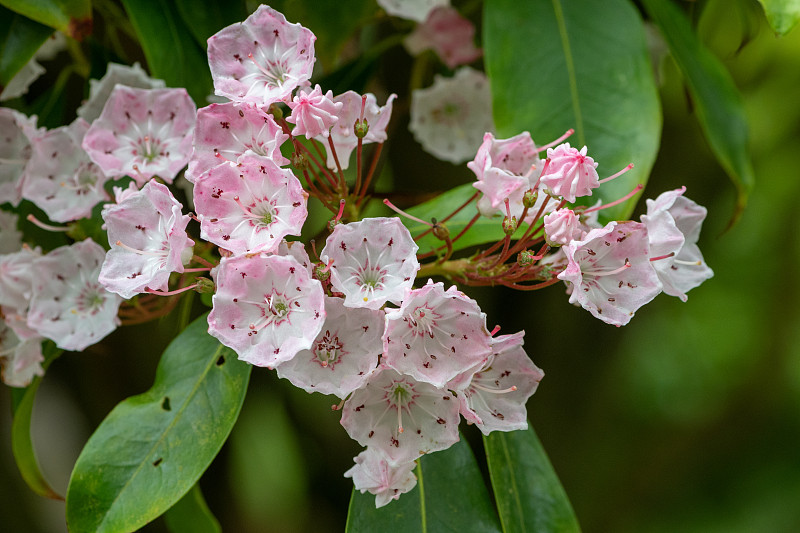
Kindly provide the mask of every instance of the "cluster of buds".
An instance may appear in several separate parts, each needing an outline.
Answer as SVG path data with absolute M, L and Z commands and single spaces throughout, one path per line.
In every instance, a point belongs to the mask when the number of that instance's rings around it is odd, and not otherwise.
M 380 507 L 415 486 L 414 463 L 421 455 L 449 447 L 457 441 L 461 417 L 485 433 L 526 428 L 525 404 L 544 375 L 523 350 L 523 332 L 496 337 L 476 302 L 457 289 L 429 279 L 436 274 L 466 285 L 502 285 L 527 291 L 566 281 L 571 299 L 610 324 L 624 325 L 638 308 L 662 291 L 679 297 L 711 275 L 696 245 L 705 210 L 673 190 L 650 202 L 641 222 L 612 222 L 600 228 L 596 214 L 602 207 L 567 207 L 605 181 L 598 178 L 592 158 L 559 140 L 537 148 L 527 132 L 503 141 L 488 133 L 469 167 L 477 176 L 476 193 L 458 209 L 478 208 L 469 225 L 452 238 L 445 224 L 453 212 L 414 237 L 398 217 L 361 218 L 372 187 L 395 96 L 379 107 L 376 96 L 349 91 L 337 96 L 309 83 L 315 59 L 313 33 L 263 5 L 246 20 L 223 29 L 208 40 L 208 56 L 216 94 L 229 100 L 197 110 L 184 89 L 168 89 L 136 72 L 114 80 L 125 69 L 115 68 L 94 89 L 84 109 L 103 110 L 51 131 L 36 129 L 35 119 L 1 109 L 0 190 L 15 206 L 22 197 L 38 205 L 59 228 L 31 218 L 42 227 L 75 235 L 73 221 L 88 217 L 100 202 L 108 249 L 87 238 L 46 253 L 21 243 L 12 214 L 0 217 L 2 231 L 17 242 L 0 253 L 0 359 L 6 384 L 23 387 L 41 371 L 41 339 L 48 338 L 65 350 L 81 350 L 103 338 L 120 323 L 137 323 L 169 312 L 182 291 L 213 292 L 208 331 L 246 362 L 271 369 L 303 390 L 338 396 L 344 430 L 365 448 L 348 472 L 357 489 L 373 493 Z M 505 238 L 464 258 L 454 258 L 454 245 L 481 216 L 499 220 Z M 311 196 L 336 215 L 322 235 L 326 243 L 319 253 L 298 240 L 308 216 Z M 192 189 L 195 212 L 186 214 L 171 188 L 183 169 Z M 444 243 L 438 249 L 421 252 L 416 242 L 430 232 Z M 106 181 L 129 176 L 127 187 L 115 186 L 113 203 L 105 192 Z M 200 244 L 190 238 L 186 227 L 199 222 Z M 353 178 L 344 175 L 355 150 L 356 170 Z M 364 145 L 374 143 L 367 163 Z

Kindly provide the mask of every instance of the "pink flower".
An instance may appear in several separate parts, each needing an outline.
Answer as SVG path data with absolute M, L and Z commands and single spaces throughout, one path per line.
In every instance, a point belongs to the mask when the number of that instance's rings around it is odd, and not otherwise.
M 103 187 L 109 178 L 94 164 L 81 146 L 83 140 L 89 128 L 89 124 L 79 117 L 72 124 L 48 131 L 32 141 L 32 157 L 27 166 L 26 177 L 22 189 L 23 197 L 33 202 L 44 211 L 51 220 L 58 222 L 66 222 L 90 217 L 93 208 L 96 204 L 109 199 Z
M 596 171 L 597 163 L 590 157 L 586 155 L 588 147 L 584 146 L 580 151 L 565 143 L 553 149 L 548 147 L 547 156 L 550 162 L 541 177 L 541 184 L 555 196 L 561 196 L 569 202 L 575 202 L 577 197 L 588 196 L 592 194 L 592 189 L 599 186 L 599 177 Z
M 99 276 L 100 283 L 108 290 L 128 299 L 148 289 L 157 290 L 167 290 L 171 272 L 182 273 L 191 258 L 194 242 L 187 236 L 186 227 L 190 219 L 189 215 L 182 215 L 182 206 L 173 196 L 167 187 L 155 181 L 148 181 L 140 191 L 129 195 L 120 203 L 107 206 L 102 213 L 108 232 L 108 237 L 111 248 L 106 255 Z
M 473 155 L 480 144 L 485 132 L 494 130 L 490 89 L 488 79 L 484 74 L 468 67 L 461 67 L 451 79 L 435 75 L 433 85 L 427 88 L 414 90 L 412 96 L 410 130 L 423 149 L 438 158 L 456 164 L 468 161 Z
M 679 298 L 685 302 L 688 298 L 685 293 L 701 284 L 713 276 L 713 272 L 705 263 L 697 243 L 703 222 L 707 213 L 706 209 L 682 195 L 687 190 L 683 187 L 676 190 L 664 192 L 654 200 L 647 199 L 647 213 L 640 218 L 647 228 L 650 245 L 650 255 L 654 260 L 652 264 L 662 284 L 665 293 Z
M 378 3 L 388 14 L 407 19 L 414 20 L 421 23 L 426 20 L 432 10 L 438 6 L 449 5 L 449 0 L 378 0 Z
M 16 111 L 8 108 L 0 108 L 0 160 L 0 197 L 3 202 L 9 202 L 12 206 L 16 206 L 20 203 L 24 173 L 32 152 L 31 139 L 41 133 L 36 128 L 36 117 L 27 117 Z
M 7 385 L 13 387 L 25 387 L 29 385 L 35 376 L 42 376 L 44 372 L 40 364 L 44 361 L 41 348 L 41 338 L 29 339 L 20 339 L 11 328 L 6 325 L 4 321 L 0 320 L 0 368 L 2 368 L 2 381 Z
M 166 86 L 163 80 L 150 78 L 137 62 L 132 66 L 113 63 L 109 63 L 106 72 L 100 80 L 90 79 L 89 98 L 78 108 L 77 115 L 90 123 L 97 119 L 101 114 L 106 102 L 117 84 L 135 88 L 148 89 L 162 88 Z
M 326 264 L 331 261 L 331 282 L 334 288 L 345 295 L 344 305 L 350 307 L 365 307 L 371 309 L 379 309 L 388 301 L 399 303 L 413 284 L 419 265 L 416 256 L 418 248 L 408 230 L 397 217 L 389 218 L 369 218 L 353 223 L 336 225 L 320 255 L 321 260 Z
M 424 23 L 418 25 L 413 32 L 405 38 L 404 43 L 407 50 L 413 55 L 417 55 L 428 49 L 433 49 L 446 65 L 451 69 L 455 69 L 457 66 L 473 62 L 482 55 L 482 51 L 474 45 L 475 27 L 469 20 L 461 16 L 457 10 L 448 6 L 440 6 L 430 11 Z
M 254 155 L 272 159 L 278 166 L 288 164 L 289 160 L 281 155 L 280 146 L 290 137 L 284 133 L 271 115 L 250 104 L 225 103 L 227 104 L 213 104 L 198 111 L 193 143 L 194 150 L 185 175 L 187 180 L 194 183 L 216 167 L 226 164 L 237 164 L 246 155 Z
M 344 476 L 352 478 L 355 488 L 362 493 L 368 492 L 376 496 L 375 503 L 377 509 L 397 499 L 403 494 L 412 490 L 417 485 L 417 479 L 413 472 L 417 464 L 412 461 L 395 466 L 391 466 L 380 454 L 368 448 L 354 458 L 355 465 L 345 472 Z
M 373 375 L 363 388 L 354 391 L 344 405 L 341 423 L 351 438 L 380 454 L 392 466 L 407 464 L 424 454 L 448 448 L 459 440 L 458 431 L 459 416 L 457 399 L 448 391 L 436 387 L 428 383 L 420 382 L 409 376 L 399 374 L 391 369 L 383 368 Z
M 457 290 L 454 285 L 445 291 L 442 284 L 430 281 L 422 288 L 409 291 L 400 308 L 387 311 L 383 364 L 400 372 L 438 387 L 443 387 L 458 375 L 477 365 L 484 363 L 491 353 L 490 344 L 491 338 L 485 326 L 485 317 L 476 302 Z
M 383 311 L 367 309 L 349 309 L 343 306 L 342 298 L 325 297 L 326 318 L 322 329 L 309 350 L 302 350 L 292 359 L 277 366 L 278 377 L 287 379 L 295 385 L 309 392 L 318 392 L 344 398 L 364 384 L 377 367 L 379 357 L 383 349 L 382 339 L 385 315 Z
M 358 140 L 354 131 L 354 124 L 361 118 L 362 96 L 352 91 L 348 91 L 333 98 L 334 102 L 343 104 L 337 115 L 338 119 L 330 131 L 330 136 L 334 143 L 338 159 L 342 169 L 348 169 L 351 152 L 358 146 Z M 397 96 L 393 94 L 388 97 L 385 106 L 378 106 L 376 97 L 372 93 L 367 93 L 363 117 L 369 125 L 369 129 L 361 144 L 376 143 L 382 143 L 387 139 L 386 129 L 392 113 L 392 102 Z M 314 137 L 325 145 L 327 153 L 327 166 L 332 169 L 336 169 L 336 164 L 328 143 L 327 134 Z
M 118 295 L 108 292 L 97 280 L 106 251 L 92 240 L 88 239 L 68 246 L 59 247 L 33 262 L 33 292 L 28 315 L 28 325 L 39 334 L 54 341 L 57 346 L 65 350 L 80 351 L 104 338 L 118 326 L 117 311 L 122 300 Z
M 569 303 L 577 303 L 604 322 L 618 326 L 627 324 L 637 309 L 649 302 L 661 292 L 661 284 L 650 261 L 647 229 L 643 224 L 635 222 L 616 223 L 611 222 L 603 228 L 591 230 L 581 241 L 573 241 L 561 248 L 565 252 L 568 262 L 567 268 L 557 276 L 573 286 Z
M 216 94 L 238 102 L 250 102 L 260 106 L 267 106 L 271 103 L 288 99 L 293 90 L 310 78 L 315 60 L 314 45 L 316 38 L 312 32 L 299 24 L 288 23 L 284 15 L 268 6 L 262 5 L 243 22 L 234 24 L 224 28 L 208 39 L 208 57 Z
M 170 184 L 191 157 L 191 145 L 196 113 L 196 107 L 185 89 L 139 89 L 118 85 L 111 94 L 100 117 L 93 122 L 83 141 L 83 147 L 92 159 L 109 176 L 129 176 L 135 179 L 140 187 L 155 174 Z
M 477 425 L 484 434 L 494 431 L 510 431 L 527 428 L 526 402 L 535 392 L 544 374 L 530 359 L 522 347 L 524 332 L 492 338 L 492 354 L 480 370 L 473 375 L 467 387 L 459 393 L 461 412 L 465 419 Z
M 214 168 L 202 179 L 195 183 L 194 196 L 196 210 L 201 222 L 201 237 L 237 254 L 260 251 L 275 252 L 285 235 L 299 235 L 307 216 L 307 195 L 299 181 L 290 170 L 278 167 L 271 159 L 249 155 L 243 156 L 238 166 L 224 165 Z
M 209 333 L 236 351 L 240 359 L 257 366 L 274 367 L 295 357 L 298 352 L 311 348 L 325 321 L 324 294 L 320 282 L 311 278 L 307 270 L 292 257 L 260 254 L 246 254 L 222 259 L 215 274 L 217 289 L 213 297 L 213 308 L 208 317 Z
M 34 250 L 26 246 L 13 253 L 0 255 L 0 305 L 22 310 L 26 309 L 32 294 L 33 277 L 32 268 L 33 261 L 41 256 L 41 249 L 37 246 Z
M 561 208 L 545 216 L 543 220 L 546 238 L 547 242 L 552 246 L 558 246 L 565 245 L 572 241 L 581 239 L 584 235 L 579 217 L 571 210 L 566 208 Z
M 330 128 L 338 121 L 338 114 L 345 103 L 340 101 L 334 102 L 332 91 L 323 94 L 318 84 L 313 91 L 300 90 L 294 98 L 288 105 L 292 110 L 291 114 L 286 120 L 290 123 L 296 124 L 292 131 L 293 136 L 305 135 L 308 139 L 319 136 L 328 137 Z

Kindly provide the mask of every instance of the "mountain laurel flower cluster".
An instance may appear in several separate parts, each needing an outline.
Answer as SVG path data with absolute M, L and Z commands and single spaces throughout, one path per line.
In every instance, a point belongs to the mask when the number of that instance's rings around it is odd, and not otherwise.
M 421 220 L 393 206 L 394 193 L 376 193 L 375 188 L 396 94 L 337 93 L 311 82 L 315 64 L 315 34 L 263 4 L 248 18 L 208 38 L 208 59 L 216 96 L 228 100 L 197 109 L 188 93 L 147 77 L 142 68 L 110 65 L 72 124 L 49 130 L 37 128 L 36 118 L 0 108 L 0 193 L 6 203 L 0 216 L 0 361 L 4 383 L 21 388 L 43 373 L 42 342 L 50 341 L 62 350 L 84 350 L 121 325 L 146 322 L 170 312 L 186 290 L 209 293 L 208 332 L 249 364 L 270 369 L 299 388 L 337 397 L 343 430 L 364 448 L 346 474 L 358 490 L 375 495 L 376 506 L 385 505 L 416 486 L 415 463 L 422 455 L 446 449 L 458 441 L 461 418 L 484 433 L 527 428 L 526 404 L 544 375 L 524 348 L 524 331 L 496 337 L 479 305 L 460 289 L 466 286 L 501 286 L 527 291 L 565 282 L 569 299 L 609 325 L 625 326 L 642 306 L 663 292 L 686 301 L 686 293 L 713 275 L 697 245 L 706 210 L 684 196 L 684 187 L 650 200 L 640 221 L 598 221 L 598 213 L 639 193 L 641 184 L 621 198 L 587 207 L 580 203 L 633 165 L 602 179 L 587 146 L 578 149 L 565 142 L 572 132 L 538 147 L 527 130 L 505 140 L 494 136 L 488 78 L 469 66 L 412 93 L 410 130 L 429 153 L 454 164 L 465 163 L 477 178 L 451 210 L 433 200 L 434 220 Z M 407 42 L 411 49 L 434 48 L 450 68 L 478 59 L 472 24 L 442 2 L 380 1 L 387 12 L 421 22 Z M 33 223 L 52 232 L 63 244 L 37 246 L 28 236 Z M 40 208 L 50 221 L 12 214 L 23 199 Z M 184 209 L 176 180 L 190 182 L 195 212 Z

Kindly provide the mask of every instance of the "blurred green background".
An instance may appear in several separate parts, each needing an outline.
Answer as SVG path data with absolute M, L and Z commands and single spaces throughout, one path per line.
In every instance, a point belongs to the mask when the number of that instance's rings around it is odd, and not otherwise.
M 585 532 L 800 532 L 800 291 L 794 279 L 800 272 L 800 240 L 797 213 L 800 181 L 800 28 L 779 39 L 771 32 L 756 2 L 710 1 L 697 22 L 701 37 L 731 71 L 746 104 L 757 184 L 737 226 L 724 233 L 734 207 L 734 188 L 707 148 L 679 73 L 669 57 L 661 65 L 664 129 L 660 151 L 645 197 L 686 185 L 688 197 L 709 208 L 700 246 L 716 277 L 689 293 L 688 304 L 663 295 L 638 312 L 631 324 L 623 328 L 609 327 L 569 304 L 561 286 L 529 295 L 502 289 L 471 291 L 489 316 L 490 327 L 500 323 L 507 334 L 525 328 L 529 355 L 547 374 L 529 405 L 529 415 L 570 497 Z M 262 369 L 254 369 L 246 403 L 231 438 L 200 483 L 210 506 L 226 531 L 248 532 L 343 531 L 352 484 L 342 476 L 360 447 L 347 437 L 330 408 L 333 398 L 306 395 Z M 104 343 L 81 354 L 69 354 L 54 362 L 38 396 L 33 431 L 44 471 L 56 489 L 64 492 L 73 462 L 94 427 L 117 402 L 150 387 L 158 358 L 176 325 L 170 320 L 118 330 Z M 14 465 L 9 445 L 10 394 L 0 392 L 0 530 L 45 533 L 65 530 L 63 504 L 38 498 L 24 485 Z M 407 131 L 407 109 L 399 104 L 387 149 L 392 172 L 411 190 L 437 176 L 443 188 L 474 179 L 467 167 L 438 162 L 420 150 Z M 410 61 L 402 50 L 394 49 L 385 62 L 395 66 L 379 74 L 391 81 Z M 144 530 L 166 531 L 160 519 Z

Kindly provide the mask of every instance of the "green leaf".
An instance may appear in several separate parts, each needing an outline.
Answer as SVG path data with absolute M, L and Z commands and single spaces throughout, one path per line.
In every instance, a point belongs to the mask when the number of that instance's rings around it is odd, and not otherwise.
M 526 431 L 493 432 L 483 438 L 491 479 L 504 533 L 531 532 L 579 532 L 580 528 L 573 510 L 536 434 L 530 425 Z
M 673 2 L 660 0 L 644 0 L 643 4 L 648 14 L 660 28 L 674 58 L 685 78 L 701 126 L 714 154 L 737 188 L 737 202 L 731 225 L 737 220 L 745 206 L 754 182 L 754 172 L 748 149 L 748 125 L 742 99 L 729 73 L 718 59 L 702 45 L 693 31 L 688 20 Z
M 347 533 L 371 533 L 375 532 L 410 533 L 450 531 L 475 533 L 500 531 L 500 525 L 474 457 L 467 443 L 463 439 L 447 450 L 426 455 L 421 458 L 415 471 L 418 483 L 414 489 L 383 507 L 375 509 L 375 496 L 354 490 L 351 499 L 346 529 Z
M 26 389 L 13 389 L 13 396 L 14 412 L 11 432 L 12 450 L 16 463 L 22 477 L 28 486 L 36 493 L 47 498 L 63 500 L 63 497 L 53 490 L 45 479 L 37 461 L 31 434 L 32 415 L 35 397 L 42 378 L 37 376 Z M 63 352 L 50 341 L 46 341 L 43 350 L 44 360 L 42 367 L 46 370 L 52 361 Z
M 53 31 L 49 28 L 0 6 L 0 92 L 33 56 L 38 49 Z
M 207 105 L 206 99 L 212 92 L 212 81 L 205 51 L 197 43 L 190 30 L 181 18 L 173 1 L 155 2 L 151 0 L 123 0 L 123 4 L 142 46 L 151 76 L 165 80 L 168 87 L 185 87 L 197 104 Z
M 176 7 L 183 21 L 202 48 L 207 48 L 207 39 L 223 28 L 232 24 L 243 21 L 248 15 L 244 0 L 230 0 L 223 3 L 215 0 L 176 0 Z
M 605 202 L 616 200 L 632 190 L 636 184 L 645 184 L 658 151 L 662 119 L 653 73 L 649 61 L 642 21 L 630 1 L 560 0 L 492 0 L 485 3 L 483 34 L 487 72 L 491 81 L 495 124 L 499 137 L 510 137 L 528 129 L 537 143 L 544 144 L 557 138 L 571 127 L 576 132 L 568 141 L 577 147 L 588 146 L 588 153 L 597 161 L 600 178 L 616 173 L 632 162 L 636 167 L 622 176 L 601 186 L 585 203 L 595 203 L 598 196 Z M 624 219 L 630 216 L 635 204 L 635 198 L 600 213 L 605 219 Z
M 222 530 L 219 523 L 208 507 L 199 486 L 195 484 L 193 488 L 188 492 L 172 507 L 165 513 L 164 518 L 170 533 L 221 533 Z
M 116 406 L 92 435 L 78 459 L 72 474 L 67 493 L 66 517 L 70 531 L 96 531 L 100 532 L 133 531 L 165 512 L 194 485 L 222 447 L 238 416 L 246 392 L 251 366 L 238 360 L 233 351 L 221 345 L 207 333 L 206 314 L 187 327 L 166 349 L 159 364 L 153 388 L 143 394 L 129 398 Z
M 800 20 L 800 0 L 759 0 L 763 7 L 768 21 L 773 30 L 779 35 L 786 35 Z
M 12 10 L 33 20 L 55 29 L 70 37 L 80 41 L 92 32 L 92 13 L 91 0 L 0 0 L 1 4 Z

